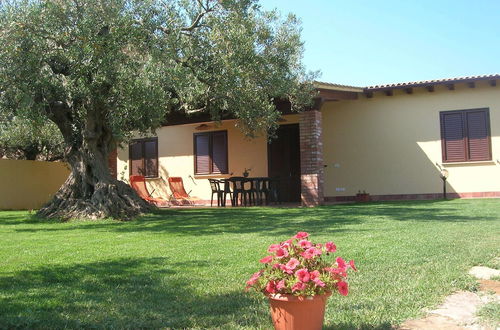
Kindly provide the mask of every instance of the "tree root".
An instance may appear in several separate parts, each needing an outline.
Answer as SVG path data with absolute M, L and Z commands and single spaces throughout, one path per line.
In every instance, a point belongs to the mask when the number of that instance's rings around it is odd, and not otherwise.
M 98 182 L 94 187 L 94 191 L 90 196 L 86 197 L 81 192 L 79 187 L 70 177 L 51 200 L 38 211 L 37 215 L 48 218 L 55 218 L 63 220 L 76 219 L 94 219 L 112 218 L 122 220 L 130 220 L 141 214 L 152 212 L 156 207 L 141 199 L 131 187 L 120 181 L 114 180 L 114 182 Z

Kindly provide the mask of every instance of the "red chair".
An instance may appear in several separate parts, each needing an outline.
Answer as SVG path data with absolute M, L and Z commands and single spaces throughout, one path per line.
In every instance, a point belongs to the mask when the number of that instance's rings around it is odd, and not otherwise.
M 145 180 L 144 176 L 137 175 L 133 175 L 129 177 L 131 187 L 137 192 L 140 197 L 148 202 L 157 206 L 158 207 L 169 207 L 169 202 L 162 198 L 154 198 L 148 190 L 146 186 Z
M 191 197 L 186 191 L 183 184 L 183 179 L 180 177 L 169 177 L 168 180 L 169 186 L 172 193 L 170 197 L 170 202 L 175 205 L 189 205 L 194 206 L 196 201 L 200 199 L 196 197 Z

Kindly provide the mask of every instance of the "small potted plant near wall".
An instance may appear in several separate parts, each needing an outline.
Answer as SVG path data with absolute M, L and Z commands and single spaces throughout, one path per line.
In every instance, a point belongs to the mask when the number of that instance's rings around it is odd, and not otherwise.
M 244 169 L 243 173 L 242 173 L 245 178 L 246 178 L 250 175 L 249 174 L 252 169 L 253 168 L 244 168 Z
M 371 197 L 370 194 L 363 190 L 362 193 L 360 190 L 356 195 L 356 202 L 369 202 L 371 201 Z
M 287 241 L 270 245 L 267 251 L 269 255 L 260 260 L 264 268 L 257 272 L 247 281 L 246 289 L 253 289 L 267 296 L 270 303 L 271 315 L 275 329 L 279 330 L 290 329 L 304 330 L 321 329 L 323 325 L 326 302 L 329 296 L 335 292 L 345 296 L 348 294 L 347 273 L 349 269 L 357 270 L 353 260 L 346 262 L 340 256 L 333 260 L 332 254 L 337 250 L 334 242 L 327 242 L 323 244 L 317 244 L 310 241 L 308 233 L 301 231 Z

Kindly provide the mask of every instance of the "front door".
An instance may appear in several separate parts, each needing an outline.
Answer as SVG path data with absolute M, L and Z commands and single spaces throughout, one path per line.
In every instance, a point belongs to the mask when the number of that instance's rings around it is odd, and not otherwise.
M 299 124 L 290 124 L 288 125 L 281 125 L 276 132 L 277 138 L 273 139 L 268 146 L 268 175 L 272 178 L 279 178 L 280 182 L 280 200 L 283 202 L 300 202 L 301 187 L 300 168 L 300 145 Z

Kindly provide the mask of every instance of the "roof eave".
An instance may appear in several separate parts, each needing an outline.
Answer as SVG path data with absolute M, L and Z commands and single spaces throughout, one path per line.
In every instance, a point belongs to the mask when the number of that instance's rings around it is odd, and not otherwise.
M 363 92 L 365 88 L 361 87 L 360 87 L 344 85 L 328 83 L 316 81 L 315 82 L 314 80 L 313 85 L 316 89 L 321 89 L 334 91 L 349 92 Z

